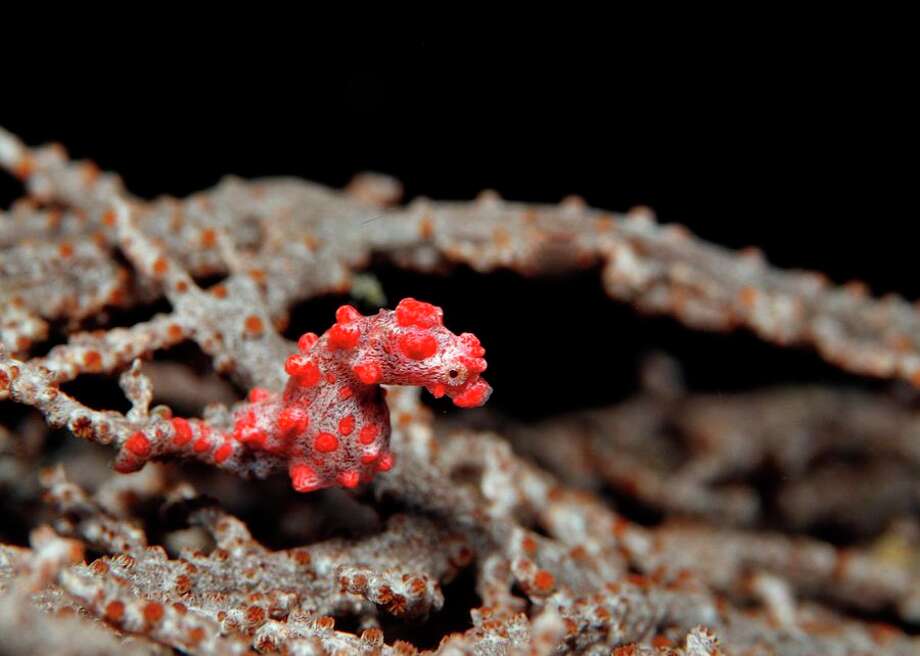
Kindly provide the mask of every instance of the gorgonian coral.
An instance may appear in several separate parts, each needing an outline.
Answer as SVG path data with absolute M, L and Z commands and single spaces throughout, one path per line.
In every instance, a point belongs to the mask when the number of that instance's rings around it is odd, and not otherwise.
M 0 219 L 0 409 L 23 405 L 0 418 L 0 536 L 0 634 L 9 653 L 352 653 L 403 656 L 428 647 L 442 654 L 508 655 L 582 653 L 716 656 L 724 653 L 787 654 L 916 653 L 918 641 L 900 629 L 919 623 L 916 502 L 917 411 L 882 395 L 795 388 L 712 397 L 686 393 L 673 366 L 648 368 L 644 392 L 620 405 L 527 425 L 493 415 L 437 417 L 419 402 L 418 386 L 467 408 L 486 402 L 484 351 L 474 336 L 448 332 L 437 307 L 409 299 L 369 317 L 343 305 L 327 333 L 288 341 L 281 335 L 299 301 L 346 291 L 373 255 L 423 273 L 461 262 L 484 274 L 504 267 L 527 275 L 597 267 L 607 294 L 702 329 L 746 328 L 775 343 L 811 343 L 824 358 L 850 371 L 920 382 L 920 317 L 901 298 L 871 299 L 859 285 L 836 288 L 818 274 L 774 269 L 755 251 L 734 252 L 705 243 L 677 226 L 660 226 L 646 210 L 618 216 L 571 198 L 559 205 L 512 204 L 486 192 L 473 202 L 418 201 L 399 207 L 399 183 L 378 175 L 361 175 L 342 192 L 294 179 L 232 180 L 186 198 L 139 199 L 125 190 L 117 176 L 69 159 L 60 147 L 30 148 L 0 129 L 0 164 L 22 179 L 28 194 Z M 130 407 L 102 409 L 77 393 L 87 374 L 116 377 Z M 876 542 L 836 544 L 796 533 L 826 517 L 845 519 L 867 538 L 880 532 Z M 286 471 L 299 491 L 369 482 L 357 491 L 294 495 L 283 480 L 241 481 L 218 470 L 256 479 Z M 138 309 L 152 300 L 160 313 L 119 325 L 106 316 L 113 309 Z M 175 354 L 193 343 L 213 366 L 206 379 Z M 51 428 L 116 449 L 117 474 L 110 471 L 111 451 L 55 438 Z M 144 462 L 172 456 L 207 463 L 201 468 Z M 778 490 L 763 489 L 764 466 L 773 467 Z

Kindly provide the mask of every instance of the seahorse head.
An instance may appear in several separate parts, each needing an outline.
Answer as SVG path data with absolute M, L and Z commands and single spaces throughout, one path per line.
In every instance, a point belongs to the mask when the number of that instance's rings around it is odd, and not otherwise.
M 437 306 L 411 298 L 402 299 L 393 312 L 382 311 L 368 339 L 368 348 L 353 368 L 359 377 L 366 373 L 365 380 L 389 384 L 423 386 L 436 397 L 449 396 L 457 406 L 466 408 L 482 406 L 488 399 L 492 390 L 488 383 L 480 377 L 487 367 L 484 348 L 473 333 L 455 334 L 443 325 L 443 311 Z

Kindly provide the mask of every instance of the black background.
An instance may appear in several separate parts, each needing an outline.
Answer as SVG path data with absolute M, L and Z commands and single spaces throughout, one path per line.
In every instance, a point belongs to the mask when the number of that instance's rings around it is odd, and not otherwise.
M 8 81 L 0 122 L 29 142 L 62 141 L 71 153 L 121 173 L 129 188 L 140 195 L 185 194 L 213 185 L 222 175 L 295 175 L 340 187 L 356 172 L 375 169 L 402 180 L 408 198 L 468 199 L 487 187 L 513 199 L 553 203 L 574 192 L 592 205 L 615 210 L 650 205 L 662 221 L 683 223 L 701 237 L 733 247 L 756 245 L 778 266 L 820 269 L 839 282 L 862 278 L 877 294 L 891 291 L 918 298 L 916 215 L 917 134 L 915 47 L 894 21 L 888 25 L 824 16 L 813 19 L 741 20 L 703 30 L 619 24 L 588 32 L 561 25 L 549 33 L 519 29 L 487 37 L 474 30 L 450 39 L 429 28 L 407 36 L 356 36 L 318 40 L 320 25 L 294 36 L 262 32 L 260 41 L 226 34 L 220 46 L 179 53 L 177 43 L 192 44 L 196 36 L 179 29 L 161 34 L 143 57 L 130 57 L 114 46 L 98 57 L 61 57 L 26 71 L 24 83 Z M 684 360 L 689 381 L 696 387 L 726 391 L 788 380 L 858 381 L 836 372 L 807 350 L 780 350 L 745 334 L 727 336 L 692 333 L 666 318 L 637 318 L 629 309 L 604 299 L 595 273 L 532 282 L 506 272 L 487 277 L 459 269 L 446 279 L 428 279 L 381 266 L 377 269 L 392 303 L 407 294 L 444 304 L 448 326 L 477 332 L 488 349 L 495 406 L 522 416 L 540 416 L 571 407 L 596 405 L 629 394 L 640 354 L 661 347 Z M 340 299 L 321 299 L 296 310 L 294 330 L 322 328 Z M 0 198 L 10 201 L 18 188 L 6 178 L 0 185 Z

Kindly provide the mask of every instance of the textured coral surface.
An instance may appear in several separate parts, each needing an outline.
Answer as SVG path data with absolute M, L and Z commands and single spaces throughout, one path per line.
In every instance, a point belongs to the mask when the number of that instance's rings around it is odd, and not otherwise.
M 443 654 L 912 654 L 920 652 L 920 523 L 920 427 L 915 394 L 902 383 L 920 383 L 920 319 L 914 306 L 895 296 L 873 299 L 858 285 L 835 287 L 819 273 L 773 269 L 757 251 L 734 252 L 703 242 L 679 226 L 661 226 L 646 209 L 617 216 L 570 197 L 557 206 L 509 203 L 488 192 L 472 202 L 399 201 L 399 183 L 378 174 L 360 175 L 341 192 L 296 179 L 228 180 L 187 198 L 139 199 L 115 175 L 69 159 L 61 146 L 30 147 L 0 129 L 0 165 L 22 181 L 26 195 L 0 216 L 0 628 L 3 653 L 106 654 L 410 654 L 425 650 Z M 892 391 L 798 385 L 715 395 L 686 390 L 676 361 L 656 354 L 641 367 L 638 394 L 617 404 L 528 422 L 490 410 L 484 348 L 433 305 L 407 297 L 387 310 L 367 269 L 376 258 L 426 277 L 462 264 L 486 276 L 505 268 L 529 276 L 596 270 L 606 294 L 643 312 L 670 315 L 691 328 L 719 331 L 741 328 L 778 345 L 807 345 L 839 369 L 896 381 Z M 542 333 L 533 388 L 576 385 L 558 375 L 566 357 L 586 357 L 617 328 L 575 315 L 577 340 L 561 343 Z M 304 301 L 351 292 L 353 299 L 308 332 L 284 335 Z M 502 316 L 498 300 L 488 310 L 520 330 L 541 331 L 537 317 Z M 421 387 L 465 410 L 436 414 L 422 402 Z M 609 383 L 610 365 L 598 359 L 593 386 Z

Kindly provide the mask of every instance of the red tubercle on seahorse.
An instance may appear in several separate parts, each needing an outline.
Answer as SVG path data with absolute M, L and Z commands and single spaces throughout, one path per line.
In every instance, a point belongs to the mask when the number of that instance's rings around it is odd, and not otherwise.
M 175 445 L 180 447 L 183 446 L 192 440 L 193 435 L 191 427 L 189 423 L 186 419 L 179 417 L 173 417 L 170 421 L 174 431 L 173 437 L 173 441 Z

